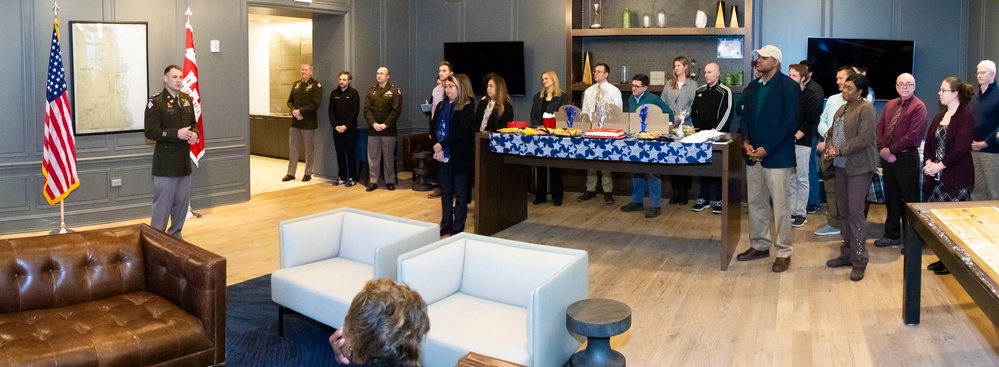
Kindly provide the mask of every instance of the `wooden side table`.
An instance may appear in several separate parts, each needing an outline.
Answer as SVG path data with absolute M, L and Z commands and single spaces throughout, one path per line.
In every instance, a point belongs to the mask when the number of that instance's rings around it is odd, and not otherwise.
M 610 337 L 621 334 L 629 329 L 631 325 L 631 311 L 630 307 L 619 301 L 607 299 L 589 299 L 576 302 L 569 306 L 566 312 L 566 324 L 569 331 L 587 337 L 587 348 L 573 355 L 571 359 L 571 367 L 620 366 L 626 366 L 625 357 L 620 353 L 611 349 L 609 342 Z
M 482 355 L 472 352 L 470 352 L 461 358 L 456 365 L 456 367 L 527 367 L 522 365 Z

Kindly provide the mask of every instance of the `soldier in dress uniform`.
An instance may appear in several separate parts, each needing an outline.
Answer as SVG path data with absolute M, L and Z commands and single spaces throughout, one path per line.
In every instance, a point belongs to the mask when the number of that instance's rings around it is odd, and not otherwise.
M 146 138 L 155 141 L 152 169 L 154 187 L 151 226 L 160 230 L 165 230 L 169 235 L 180 238 L 190 201 L 191 175 L 190 145 L 198 142 L 200 138 L 194 113 L 193 100 L 190 96 L 180 91 L 183 79 L 182 69 L 175 65 L 170 65 L 164 71 L 164 90 L 149 98 L 144 117 L 144 129 Z M 168 218 L 171 225 L 167 231 Z
M 369 181 L 366 191 L 372 191 L 376 189 L 380 171 L 384 171 L 384 178 L 387 190 L 394 190 L 396 182 L 395 171 L 395 158 L 397 124 L 402 108 L 402 94 L 400 89 L 388 82 L 390 77 L 388 67 L 379 67 L 376 72 L 376 84 L 371 87 L 366 94 L 364 112 L 368 127 L 368 151 Z
M 314 140 L 314 134 L 318 126 L 318 116 L 317 111 L 320 106 L 323 97 L 322 84 L 312 78 L 313 72 L 312 64 L 304 63 L 300 67 L 300 75 L 301 79 L 293 84 L 287 103 L 292 115 L 292 122 L 289 132 L 289 161 L 287 173 L 281 181 L 294 180 L 298 162 L 298 154 L 302 145 L 304 145 L 306 166 L 302 182 L 310 181 L 313 172 Z

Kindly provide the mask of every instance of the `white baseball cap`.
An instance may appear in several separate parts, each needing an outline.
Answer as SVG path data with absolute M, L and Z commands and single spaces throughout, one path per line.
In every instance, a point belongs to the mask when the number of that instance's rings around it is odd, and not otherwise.
M 780 49 L 775 46 L 771 45 L 766 45 L 759 49 L 753 51 L 761 56 L 766 57 L 771 57 L 781 61 L 782 53 Z

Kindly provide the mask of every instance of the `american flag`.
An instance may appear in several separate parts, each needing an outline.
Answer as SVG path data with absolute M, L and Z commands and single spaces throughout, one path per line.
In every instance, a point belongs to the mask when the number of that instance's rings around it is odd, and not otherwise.
M 75 143 L 72 128 L 71 111 L 67 91 L 64 69 L 59 42 L 59 20 L 54 20 L 47 81 L 45 125 L 43 148 L 43 160 L 42 171 L 45 178 L 44 195 L 50 205 L 55 205 L 64 199 L 73 190 L 79 186 L 79 182 L 76 164 Z

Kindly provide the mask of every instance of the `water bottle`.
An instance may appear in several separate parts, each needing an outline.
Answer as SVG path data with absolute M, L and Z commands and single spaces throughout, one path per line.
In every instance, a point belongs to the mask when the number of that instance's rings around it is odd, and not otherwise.
M 621 83 L 623 84 L 627 84 L 629 80 L 628 79 L 629 75 L 628 74 L 628 69 L 626 65 L 622 65 L 621 70 Z

